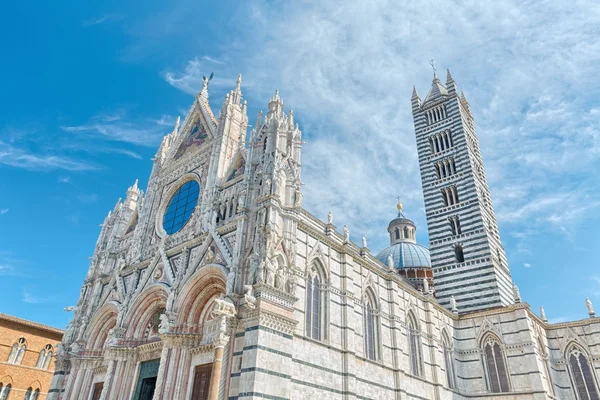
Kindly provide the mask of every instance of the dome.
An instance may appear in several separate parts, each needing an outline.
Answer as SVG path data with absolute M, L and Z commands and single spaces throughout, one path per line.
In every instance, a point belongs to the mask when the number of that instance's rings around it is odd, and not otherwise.
M 427 248 L 416 243 L 408 242 L 398 242 L 384 249 L 376 255 L 376 258 L 386 266 L 388 263 L 388 257 L 390 253 L 394 261 L 394 265 L 397 269 L 419 267 L 424 267 L 428 268 L 431 267 L 431 263 L 429 250 Z

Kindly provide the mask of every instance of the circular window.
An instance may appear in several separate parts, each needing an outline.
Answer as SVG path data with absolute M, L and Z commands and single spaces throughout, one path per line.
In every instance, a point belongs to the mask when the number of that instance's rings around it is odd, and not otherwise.
M 198 182 L 194 180 L 190 180 L 180 187 L 170 200 L 164 215 L 163 222 L 163 227 L 167 234 L 171 235 L 179 231 L 187 222 L 190 218 L 197 204 L 200 188 Z

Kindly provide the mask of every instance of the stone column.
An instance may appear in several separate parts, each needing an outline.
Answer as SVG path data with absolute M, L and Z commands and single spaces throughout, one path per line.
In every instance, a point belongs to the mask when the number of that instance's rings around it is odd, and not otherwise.
M 62 356 L 57 356 L 55 360 L 55 370 L 48 393 L 46 399 L 49 400 L 58 400 L 64 380 L 67 362 Z
M 208 400 L 218 400 L 219 389 L 221 377 L 222 365 L 222 361 L 224 349 L 224 343 L 219 342 L 215 347 L 214 354 L 214 359 L 212 367 L 211 376 L 210 386 L 209 387 Z
M 109 394 L 112 387 L 112 383 L 114 372 L 117 362 L 116 360 L 109 359 L 108 361 L 108 365 L 107 370 L 104 381 L 102 392 L 100 398 L 100 400 L 107 400 L 108 398 L 108 394 Z
M 163 383 L 165 379 L 165 376 L 168 371 L 166 371 L 166 365 L 169 361 L 170 349 L 163 343 L 158 373 L 157 374 L 157 380 L 153 398 L 153 400 L 160 400 L 162 397 L 162 393 Z

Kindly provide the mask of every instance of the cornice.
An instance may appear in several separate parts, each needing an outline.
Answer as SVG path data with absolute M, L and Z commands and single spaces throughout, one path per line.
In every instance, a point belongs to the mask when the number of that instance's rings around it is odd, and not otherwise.
M 0 312 L 0 320 L 2 320 L 21 325 L 28 327 L 37 329 L 42 331 L 61 336 L 64 335 L 64 331 L 57 328 L 52 327 L 38 323 L 33 321 L 27 320 L 9 315 Z

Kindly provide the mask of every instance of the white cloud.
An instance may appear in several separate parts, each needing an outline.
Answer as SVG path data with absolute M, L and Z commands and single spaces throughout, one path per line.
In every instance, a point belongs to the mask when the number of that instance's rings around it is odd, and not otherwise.
M 3 208 L 1 209 L 0 210 L 0 215 L 2 215 L 7 213 L 11 210 L 8 208 Z
M 599 99 L 589 85 L 597 80 L 596 66 L 600 61 L 600 45 L 594 28 L 600 15 L 600 6 L 594 1 L 530 3 L 513 0 L 484 3 L 472 0 L 460 3 L 434 0 L 398 5 L 390 0 L 364 2 L 356 0 L 341 7 L 336 2 L 318 1 L 278 4 L 277 8 L 254 2 L 236 16 L 242 32 L 218 59 L 224 63 L 215 75 L 233 77 L 241 67 L 250 108 L 263 108 L 274 89 L 279 88 L 288 108 L 293 108 L 307 140 L 303 154 L 305 205 L 322 219 L 331 208 L 338 226 L 348 224 L 353 233 L 377 237 L 381 245 L 385 244 L 385 225 L 394 215 L 395 196 L 401 194 L 409 215 L 416 218 L 422 233 L 426 228 L 422 216 L 422 199 L 410 102 L 413 83 L 424 98 L 432 78 L 427 61 L 435 57 L 442 79 L 448 66 L 460 88 L 464 88 L 475 115 L 484 160 L 500 223 L 516 230 L 521 223 L 528 223 L 531 229 L 565 228 L 598 211 L 599 199 L 597 171 L 600 157 Z M 201 86 L 201 76 L 215 68 L 205 57 L 192 58 L 182 72 L 167 71 L 163 77 L 173 86 L 195 95 Z
M 80 125 L 70 126 L 61 126 L 63 131 L 94 139 L 104 139 L 110 141 L 123 142 L 141 146 L 157 147 L 163 136 L 168 133 L 161 124 L 161 120 L 156 120 L 149 123 L 141 122 L 135 122 L 127 116 L 123 110 L 119 110 L 118 112 L 107 115 L 100 115 L 93 118 L 89 123 Z M 126 150 L 113 150 L 125 154 Z M 128 155 L 134 154 L 131 151 Z
M 522 265 L 526 268 L 530 268 L 533 266 L 529 263 L 525 263 Z
M 36 291 L 31 289 L 23 288 L 22 291 L 22 301 L 29 304 L 40 304 L 55 301 L 55 296 L 48 296 L 36 293 Z
M 223 62 L 215 60 L 207 56 L 200 58 L 194 58 L 187 63 L 183 72 L 179 73 L 168 70 L 162 73 L 165 80 L 171 85 L 187 93 L 195 95 L 199 92 L 202 87 L 203 81 L 203 76 L 209 77 L 212 71 L 216 69 L 222 69 Z M 211 88 L 231 86 L 232 82 L 235 82 L 235 78 L 216 74 L 209 84 Z
M 28 150 L 10 145 L 0 140 L 0 164 L 7 165 L 13 167 L 40 171 L 55 170 L 78 171 L 85 171 L 98 169 L 98 167 L 92 164 L 65 156 L 50 154 L 37 154 Z
M 122 19 L 125 17 L 122 15 L 103 15 L 103 16 L 87 20 L 82 23 L 82 27 L 90 27 L 101 24 L 111 22 L 117 21 Z

